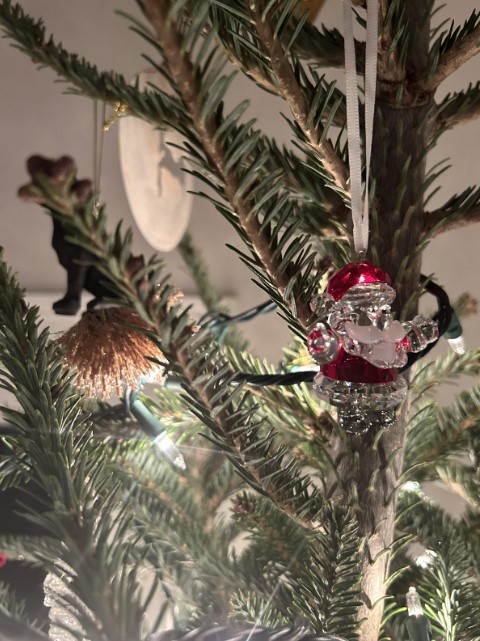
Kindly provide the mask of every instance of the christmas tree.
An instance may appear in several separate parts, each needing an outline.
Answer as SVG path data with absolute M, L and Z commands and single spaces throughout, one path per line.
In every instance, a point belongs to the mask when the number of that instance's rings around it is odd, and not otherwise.
M 278 636 L 288 639 L 329 635 L 366 641 L 388 638 L 479 640 L 480 566 L 478 458 L 480 454 L 479 389 L 475 386 L 444 407 L 428 392 L 463 373 L 476 376 L 480 370 L 479 350 L 430 359 L 426 355 L 439 334 L 458 339 L 461 319 L 474 306 L 466 296 L 451 305 L 435 278 L 421 276 L 421 255 L 427 243 L 443 232 L 478 221 L 480 191 L 471 187 L 430 211 L 426 202 L 442 169 L 426 170 L 426 157 L 444 131 L 480 114 L 479 84 L 439 100 L 435 93 L 445 79 L 480 50 L 480 15 L 476 10 L 462 26 L 445 21 L 433 30 L 434 1 L 371 0 L 367 21 L 364 0 L 353 2 L 359 36 L 350 52 L 341 32 L 312 24 L 306 5 L 292 0 L 137 0 L 145 19 L 130 18 L 133 30 L 145 41 L 146 58 L 167 84 L 142 88 L 71 53 L 16 4 L 0 0 L 0 23 L 6 35 L 37 64 L 51 68 L 77 92 L 112 107 L 114 117 L 133 116 L 179 135 L 188 170 L 206 186 L 202 195 L 232 226 L 243 246 L 234 249 L 269 302 L 240 316 L 230 315 L 212 286 L 204 262 L 188 233 L 179 246 L 209 312 L 200 319 L 185 304 L 158 256 L 134 256 L 131 230 L 111 229 L 94 180 L 80 180 L 74 162 L 67 156 L 54 161 L 34 155 L 28 163 L 30 179 L 19 195 L 45 207 L 57 229 L 57 250 L 78 251 L 69 267 L 101 302 L 59 340 L 53 340 L 3 259 L 0 265 L 0 378 L 2 387 L 15 395 L 19 408 L 3 408 L 8 427 L 1 437 L 9 449 L 1 463 L 1 488 L 19 487 L 18 513 L 39 530 L 36 536 L 1 536 L 0 549 L 6 556 L 43 569 L 50 620 L 34 619 L 6 581 L 0 584 L 0 638 L 111 641 L 209 636 L 221 639 Z M 355 56 L 359 72 L 373 58 L 364 35 L 371 25 L 372 6 L 379 17 L 373 40 L 378 59 L 371 162 L 353 149 L 360 141 L 368 153 L 368 107 L 365 126 L 353 137 L 352 103 L 323 73 L 324 68 L 342 69 Z M 262 89 L 281 98 L 294 145 L 283 148 L 259 129 L 244 102 L 227 108 L 228 89 L 235 78 L 227 60 Z M 292 332 L 281 366 L 271 366 L 249 352 L 237 322 L 274 308 Z M 350 213 L 354 199 L 353 161 L 371 166 L 369 252 L 360 256 Z M 423 482 L 440 481 L 468 503 L 461 517 L 455 520 L 421 491 Z M 424 291 L 437 298 L 439 312 L 430 319 L 415 315 Z M 313 355 L 321 366 L 313 388 Z M 152 393 L 142 390 L 145 380 L 157 381 Z M 100 398 L 122 394 L 118 405 Z M 425 550 L 419 564 L 413 543 Z M 365 83 L 367 108 L 371 90 Z

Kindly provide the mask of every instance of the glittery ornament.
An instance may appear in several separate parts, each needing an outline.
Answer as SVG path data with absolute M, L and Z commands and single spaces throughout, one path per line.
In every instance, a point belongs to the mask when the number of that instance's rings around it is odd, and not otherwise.
M 80 321 L 64 334 L 58 342 L 64 350 L 67 363 L 77 371 L 76 385 L 88 397 L 98 396 L 104 398 L 122 395 L 126 385 L 134 390 L 139 388 L 143 382 L 161 382 L 163 378 L 163 367 L 147 359 L 151 358 L 161 361 L 165 358 L 158 347 L 140 331 L 147 328 L 145 322 L 131 309 L 120 307 L 110 307 L 85 312 Z M 139 327 L 138 331 L 131 327 Z
M 307 346 L 311 355 L 320 365 L 320 371 L 313 384 L 319 396 L 337 407 L 339 423 L 346 431 L 360 433 L 372 428 L 384 427 L 395 423 L 395 409 L 406 395 L 407 384 L 397 370 L 407 364 L 407 352 L 419 352 L 438 338 L 438 327 L 434 321 L 420 316 L 403 323 L 392 319 L 390 306 L 395 297 L 395 291 L 391 286 L 391 279 L 383 270 L 367 262 L 348 263 L 333 275 L 329 282 L 325 293 L 319 295 L 312 302 L 312 308 L 318 318 L 307 339 Z

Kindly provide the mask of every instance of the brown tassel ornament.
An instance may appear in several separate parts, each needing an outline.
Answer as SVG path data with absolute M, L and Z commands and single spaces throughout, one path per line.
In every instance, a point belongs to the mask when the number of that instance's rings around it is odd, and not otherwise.
M 161 383 L 164 377 L 164 371 L 162 366 L 147 359 L 152 358 L 162 362 L 163 354 L 149 338 L 140 331 L 148 327 L 138 314 L 126 307 L 109 307 L 85 312 L 79 321 L 73 326 L 58 340 L 58 344 L 63 348 L 68 365 L 77 371 L 76 386 L 89 398 L 95 397 L 106 398 L 123 395 L 126 385 L 137 390 L 144 381 Z M 125 325 L 139 327 L 138 331 Z

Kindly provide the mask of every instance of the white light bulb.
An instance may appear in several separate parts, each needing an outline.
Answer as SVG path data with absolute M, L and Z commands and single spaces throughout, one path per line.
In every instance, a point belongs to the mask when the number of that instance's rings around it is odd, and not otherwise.
M 153 443 L 154 449 L 157 454 L 167 459 L 177 467 L 185 471 L 186 467 L 184 457 L 177 446 L 170 437 L 169 438 L 165 432 L 160 434 L 154 438 Z
M 406 597 L 408 613 L 411 617 L 413 615 L 415 616 L 422 615 L 423 611 L 419 596 L 414 586 L 410 587 Z
M 456 338 L 452 338 L 448 339 L 448 342 L 452 350 L 457 354 L 461 355 L 465 354 L 466 350 L 466 347 L 463 335 L 461 335 Z
M 401 485 L 400 490 L 403 492 L 413 492 L 417 493 L 420 492 L 420 484 L 417 482 L 413 481 L 409 481 Z

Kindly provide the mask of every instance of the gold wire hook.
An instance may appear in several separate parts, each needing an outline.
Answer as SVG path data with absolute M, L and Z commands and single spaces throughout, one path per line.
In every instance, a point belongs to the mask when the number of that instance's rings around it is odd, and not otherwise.
M 119 101 L 114 102 L 113 112 L 106 121 L 104 118 L 103 127 L 103 132 L 109 131 L 112 126 L 116 121 L 119 118 L 125 115 L 128 109 L 128 105 Z

